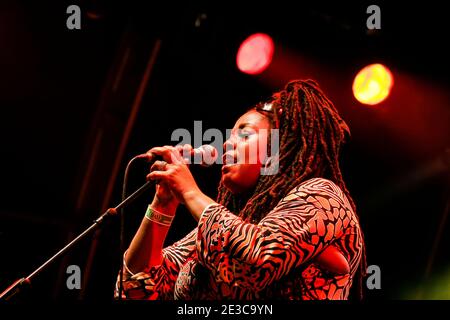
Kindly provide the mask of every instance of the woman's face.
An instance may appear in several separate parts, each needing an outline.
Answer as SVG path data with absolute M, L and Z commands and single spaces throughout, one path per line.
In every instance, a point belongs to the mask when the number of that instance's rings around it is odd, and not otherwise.
M 234 127 L 229 138 L 224 144 L 224 151 L 222 171 L 222 183 L 234 194 L 241 193 L 249 190 L 256 185 L 259 177 L 261 168 L 267 154 L 267 144 L 270 127 L 268 118 L 256 111 L 251 110 L 239 118 Z

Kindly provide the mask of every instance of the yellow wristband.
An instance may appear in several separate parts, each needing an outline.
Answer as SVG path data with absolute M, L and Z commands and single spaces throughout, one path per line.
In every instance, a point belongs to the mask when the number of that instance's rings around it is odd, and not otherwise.
M 166 226 L 170 226 L 172 222 L 174 216 L 172 216 L 166 215 L 154 209 L 149 205 L 145 214 L 145 218 L 158 224 Z

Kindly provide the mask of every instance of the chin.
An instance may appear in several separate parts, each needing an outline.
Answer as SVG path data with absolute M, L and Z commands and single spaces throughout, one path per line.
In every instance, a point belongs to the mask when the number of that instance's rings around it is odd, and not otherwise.
M 240 165 L 235 165 L 225 169 L 222 174 L 222 182 L 224 186 L 234 194 L 238 194 L 243 193 L 249 190 L 255 186 L 258 180 L 260 167 Z
M 222 177 L 222 182 L 225 187 L 232 193 L 235 194 L 240 194 L 238 193 L 242 192 L 241 187 L 230 177 L 226 175 Z
M 222 182 L 225 187 L 232 193 L 235 194 L 239 194 L 243 193 L 247 191 L 252 187 L 250 186 L 248 186 L 242 183 L 240 183 L 234 179 L 230 177 L 225 176 L 223 177 L 222 178 Z

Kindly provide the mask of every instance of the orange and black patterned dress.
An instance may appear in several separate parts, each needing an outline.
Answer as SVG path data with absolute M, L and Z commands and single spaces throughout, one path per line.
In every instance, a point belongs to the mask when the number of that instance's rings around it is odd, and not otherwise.
M 125 270 L 123 280 L 123 298 L 132 299 L 179 299 L 183 300 L 196 299 L 243 299 L 247 300 L 262 299 L 302 300 L 317 299 L 346 299 L 362 256 L 362 237 L 358 220 L 348 200 L 339 187 L 329 180 L 321 178 L 315 178 L 304 182 L 296 187 L 270 212 L 257 224 L 245 222 L 218 203 L 210 204 L 203 212 L 196 228 L 181 240 L 163 249 L 163 259 L 161 264 L 135 274 Z M 336 247 L 348 261 L 350 273 L 342 275 L 330 274 L 313 261 L 329 245 Z

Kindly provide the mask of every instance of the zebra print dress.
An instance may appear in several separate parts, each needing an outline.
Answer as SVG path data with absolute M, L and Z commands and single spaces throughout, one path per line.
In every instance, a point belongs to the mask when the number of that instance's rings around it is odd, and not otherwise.
M 320 299 L 347 299 L 353 278 L 360 262 L 363 247 L 360 226 L 348 200 L 339 187 L 329 180 L 321 178 L 315 178 L 304 182 L 296 187 L 270 212 L 257 224 L 245 222 L 221 205 L 216 203 L 210 205 L 203 211 L 197 227 L 181 240 L 163 249 L 163 260 L 161 264 L 135 274 L 125 271 L 123 278 L 123 298 L 134 299 L 213 299 L 242 299 L 246 300 L 263 299 L 301 300 Z M 313 261 L 329 245 L 336 247 L 348 261 L 351 270 L 348 274 L 340 275 L 330 274 Z M 116 297 L 118 290 L 118 282 L 116 288 Z

